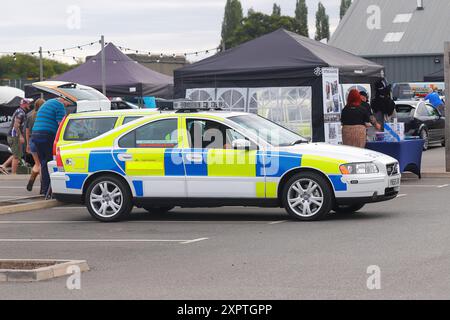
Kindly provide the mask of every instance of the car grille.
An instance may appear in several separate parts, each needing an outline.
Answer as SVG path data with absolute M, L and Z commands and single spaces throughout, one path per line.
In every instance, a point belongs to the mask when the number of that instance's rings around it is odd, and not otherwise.
M 401 172 L 399 172 L 399 164 L 397 163 L 392 163 L 394 164 L 389 164 L 385 167 L 387 167 L 387 170 L 388 176 L 392 176 L 397 175 Z

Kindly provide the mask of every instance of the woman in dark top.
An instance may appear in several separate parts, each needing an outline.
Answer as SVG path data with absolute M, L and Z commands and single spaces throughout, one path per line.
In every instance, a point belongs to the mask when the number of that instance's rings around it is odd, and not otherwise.
M 363 148 L 365 147 L 367 139 L 366 136 L 366 128 L 371 126 L 370 121 L 370 115 L 365 109 L 361 107 L 361 98 L 360 94 L 358 90 L 352 90 L 349 94 L 346 107 L 343 110 L 341 115 L 343 143 L 345 145 Z

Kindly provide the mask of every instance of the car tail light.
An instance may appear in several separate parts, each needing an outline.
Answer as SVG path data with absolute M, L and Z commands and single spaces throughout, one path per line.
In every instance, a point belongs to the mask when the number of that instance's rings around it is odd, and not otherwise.
M 55 138 L 53 146 L 53 155 L 55 158 L 57 151 L 57 145 L 59 141 L 61 133 L 62 133 L 62 129 L 64 125 L 67 118 L 67 116 L 65 116 L 62 121 L 61 121 L 57 132 Z
M 58 169 L 58 172 L 64 172 L 64 167 L 61 155 L 60 149 L 58 146 L 56 149 L 55 159 L 56 161 L 56 165 Z

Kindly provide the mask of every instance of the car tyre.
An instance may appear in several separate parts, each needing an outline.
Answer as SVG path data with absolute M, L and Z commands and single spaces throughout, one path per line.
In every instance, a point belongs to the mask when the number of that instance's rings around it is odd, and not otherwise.
M 156 206 L 146 206 L 143 208 L 149 212 L 149 213 L 156 214 L 163 214 L 167 213 L 176 207 L 172 206 L 164 206 L 160 207 Z
M 429 138 L 428 131 L 426 129 L 422 129 L 419 134 L 420 138 L 424 140 L 425 141 L 424 145 L 423 150 L 426 151 L 429 149 Z
M 85 196 L 85 202 L 89 212 L 94 219 L 103 222 L 116 222 L 126 219 L 132 211 L 133 206 L 131 193 L 129 187 L 120 179 L 113 176 L 105 175 L 94 180 L 88 187 Z
M 355 204 L 351 205 L 336 205 L 333 209 L 333 211 L 339 214 L 348 214 L 355 213 L 361 210 L 365 205 L 366 204 Z
M 325 219 L 331 210 L 333 201 L 333 191 L 331 186 L 327 180 L 318 173 L 310 172 L 304 172 L 295 175 L 284 185 L 282 196 L 282 203 L 287 212 L 293 220 L 306 221 L 317 221 Z

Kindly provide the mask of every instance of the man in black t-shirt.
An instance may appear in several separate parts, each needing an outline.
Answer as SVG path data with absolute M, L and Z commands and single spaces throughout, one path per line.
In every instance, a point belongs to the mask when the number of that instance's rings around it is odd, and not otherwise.
M 362 109 L 369 114 L 370 122 L 377 130 L 379 130 L 381 129 L 381 125 L 377 122 L 376 118 L 369 103 L 369 98 L 367 92 L 363 91 L 360 92 L 362 102 L 361 105 Z

